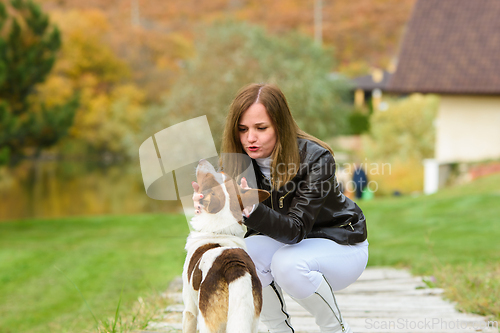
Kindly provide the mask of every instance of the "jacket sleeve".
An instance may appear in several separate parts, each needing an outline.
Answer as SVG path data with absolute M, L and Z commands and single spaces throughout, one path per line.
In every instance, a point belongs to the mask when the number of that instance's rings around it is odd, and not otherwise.
M 298 181 L 294 183 L 296 190 L 289 209 L 286 214 L 275 211 L 262 203 L 259 204 L 245 222 L 246 226 L 254 230 L 281 242 L 289 244 L 298 243 L 310 233 L 320 209 L 325 202 L 327 195 L 332 189 L 334 183 L 335 163 L 333 157 L 329 151 L 321 150 L 317 150 L 312 156 L 308 156 L 309 163 L 303 163 L 300 168 L 307 168 L 298 172 L 303 175 Z

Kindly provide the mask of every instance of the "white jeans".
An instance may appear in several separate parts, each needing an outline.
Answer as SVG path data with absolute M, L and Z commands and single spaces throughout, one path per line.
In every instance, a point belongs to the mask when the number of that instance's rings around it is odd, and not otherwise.
M 334 291 L 345 288 L 357 280 L 364 270 L 368 260 L 368 241 L 352 245 L 341 245 L 331 240 L 320 238 L 305 239 L 296 244 L 288 245 L 277 241 L 267 236 L 257 235 L 245 239 L 249 255 L 252 259 L 263 287 L 267 286 L 274 280 L 289 295 L 298 299 L 303 299 L 313 294 L 321 284 L 323 274 L 328 281 Z

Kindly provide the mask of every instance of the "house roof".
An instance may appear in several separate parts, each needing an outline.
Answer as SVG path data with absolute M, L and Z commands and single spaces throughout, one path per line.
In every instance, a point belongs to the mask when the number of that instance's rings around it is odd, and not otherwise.
M 365 91 L 371 91 L 375 89 L 385 90 L 386 87 L 392 74 L 384 70 L 381 74 L 382 74 L 381 80 L 375 82 L 373 74 L 357 77 L 351 80 L 355 88 L 361 89 Z
M 400 51 L 397 69 L 387 87 L 388 91 L 403 93 L 417 92 L 426 93 L 457 94 L 500 94 L 500 0 L 419 0 L 414 7 Z

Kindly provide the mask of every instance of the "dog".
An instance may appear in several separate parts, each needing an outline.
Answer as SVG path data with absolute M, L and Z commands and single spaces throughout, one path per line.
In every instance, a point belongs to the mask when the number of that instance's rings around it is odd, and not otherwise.
M 187 254 L 183 270 L 183 300 L 185 307 L 183 314 L 183 333 L 195 333 L 198 325 L 200 333 L 228 332 L 233 333 L 239 332 L 244 333 L 257 332 L 262 304 L 262 287 L 253 262 L 247 253 L 243 237 L 246 231 L 243 221 L 242 208 L 261 202 L 269 196 L 269 192 L 255 189 L 244 190 L 231 178 L 223 173 L 218 173 L 208 161 L 201 160 L 196 169 L 196 178 L 200 187 L 199 192 L 204 195 L 200 202 L 203 206 L 200 213 L 192 218 L 190 222 L 193 230 L 189 235 L 185 247 Z

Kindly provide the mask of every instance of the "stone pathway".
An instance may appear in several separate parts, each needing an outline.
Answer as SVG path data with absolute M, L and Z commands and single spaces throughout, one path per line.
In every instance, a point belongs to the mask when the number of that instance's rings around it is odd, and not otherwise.
M 455 310 L 454 304 L 444 300 L 441 295 L 443 291 L 437 288 L 428 288 L 421 277 L 414 277 L 408 271 L 389 268 L 370 268 L 366 269 L 362 276 L 353 284 L 347 288 L 336 293 L 336 297 L 344 317 L 355 333 L 393 332 L 400 333 L 424 332 L 431 333 L 451 332 L 456 333 L 481 332 L 498 332 L 498 323 L 490 323 L 495 327 L 488 327 L 488 322 L 486 318 L 476 315 L 461 313 Z M 151 322 L 144 333 L 161 332 L 182 332 L 182 312 L 183 308 L 181 295 L 182 283 L 180 278 L 172 283 L 167 294 L 173 304 L 167 308 L 157 321 Z M 303 309 L 289 297 L 285 295 L 288 311 L 292 318 L 292 325 L 297 333 L 307 332 L 311 333 L 320 332 L 312 316 Z M 258 332 L 267 332 L 265 326 L 261 323 Z

